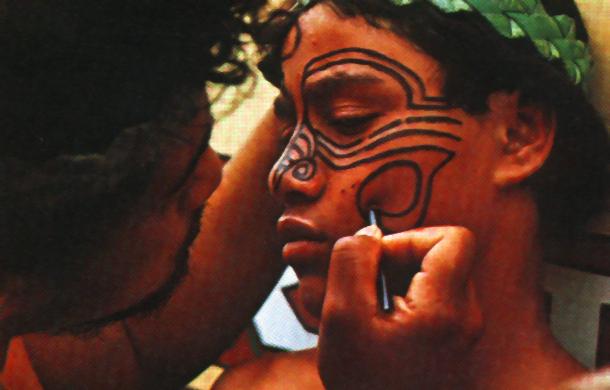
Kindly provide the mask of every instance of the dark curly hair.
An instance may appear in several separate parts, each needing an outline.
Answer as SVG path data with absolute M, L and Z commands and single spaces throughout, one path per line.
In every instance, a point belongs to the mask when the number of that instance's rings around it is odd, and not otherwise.
M 2 0 L 0 4 L 0 49 L 2 56 L 0 63 L 0 129 L 2 138 L 0 155 L 41 161 L 63 154 L 82 154 L 105 151 L 121 129 L 147 121 L 157 114 L 170 94 L 181 88 L 195 86 L 202 87 L 206 81 L 230 84 L 240 84 L 250 71 L 242 58 L 240 35 L 249 30 L 247 20 L 253 20 L 264 1 L 260 0 L 239 1 L 185 0 L 133 0 L 73 1 L 66 0 L 34 1 Z
M 581 88 L 572 84 L 559 60 L 551 62 L 542 57 L 529 39 L 508 39 L 502 36 L 477 12 L 444 13 L 426 1 L 417 2 L 407 6 L 395 6 L 389 1 L 367 0 L 314 0 L 307 6 L 278 11 L 260 28 L 257 37 L 266 53 L 259 66 L 266 78 L 278 86 L 282 83 L 281 49 L 287 34 L 303 12 L 319 3 L 329 4 L 341 17 L 363 16 L 371 26 L 388 29 L 413 43 L 440 63 L 445 73 L 444 94 L 452 104 L 471 114 L 480 114 L 488 111 L 487 98 L 495 91 L 519 91 L 522 103 L 532 103 L 556 115 L 557 131 L 552 152 L 543 167 L 524 184 L 532 188 L 537 201 L 543 231 L 555 235 L 570 234 L 602 205 L 607 177 L 608 149 L 607 131 L 599 115 L 590 103 Z M 569 0 L 545 2 L 549 13 L 571 14 L 577 21 L 577 32 L 582 40 L 588 39 L 574 3 Z

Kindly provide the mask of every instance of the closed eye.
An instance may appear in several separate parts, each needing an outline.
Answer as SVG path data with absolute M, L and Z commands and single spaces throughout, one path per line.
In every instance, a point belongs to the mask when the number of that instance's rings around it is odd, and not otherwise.
M 366 130 L 372 122 L 381 115 L 373 111 L 373 113 L 350 115 L 338 116 L 328 120 L 328 124 L 340 133 L 348 135 L 357 134 L 366 131 Z

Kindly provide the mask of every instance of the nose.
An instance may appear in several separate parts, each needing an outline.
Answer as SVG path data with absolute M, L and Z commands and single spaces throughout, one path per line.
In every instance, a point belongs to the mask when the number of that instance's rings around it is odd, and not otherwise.
M 291 206 L 300 203 L 313 201 L 319 198 L 323 194 L 326 187 L 326 176 L 325 167 L 319 164 L 314 155 L 307 155 L 303 153 L 303 149 L 291 142 L 286 148 L 280 158 L 270 172 L 268 182 L 270 192 L 286 206 Z

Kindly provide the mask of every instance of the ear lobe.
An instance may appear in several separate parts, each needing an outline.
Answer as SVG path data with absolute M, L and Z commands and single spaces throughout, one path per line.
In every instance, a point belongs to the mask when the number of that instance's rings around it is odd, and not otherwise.
M 500 125 L 495 129 L 498 133 L 496 138 L 499 142 L 501 155 L 494 173 L 494 181 L 498 186 L 503 187 L 519 184 L 535 173 L 544 163 L 548 157 L 553 145 L 556 128 L 555 115 L 542 107 L 520 103 L 518 94 L 495 93 L 490 97 L 489 106 L 493 115 L 499 115 L 501 120 Z

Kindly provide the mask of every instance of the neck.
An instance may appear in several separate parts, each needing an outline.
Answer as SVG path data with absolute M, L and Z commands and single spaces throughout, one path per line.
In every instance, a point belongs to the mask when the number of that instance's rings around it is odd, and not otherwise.
M 507 197 L 502 203 L 501 211 L 494 220 L 494 228 L 484 235 L 477 264 L 474 273 L 475 282 L 485 321 L 485 329 L 472 357 L 473 382 L 469 388 L 504 388 L 537 389 L 549 388 L 571 376 L 581 372 L 582 368 L 560 347 L 551 334 L 544 306 L 544 296 L 540 283 L 542 259 L 537 230 L 536 207 L 529 194 L 520 192 Z

